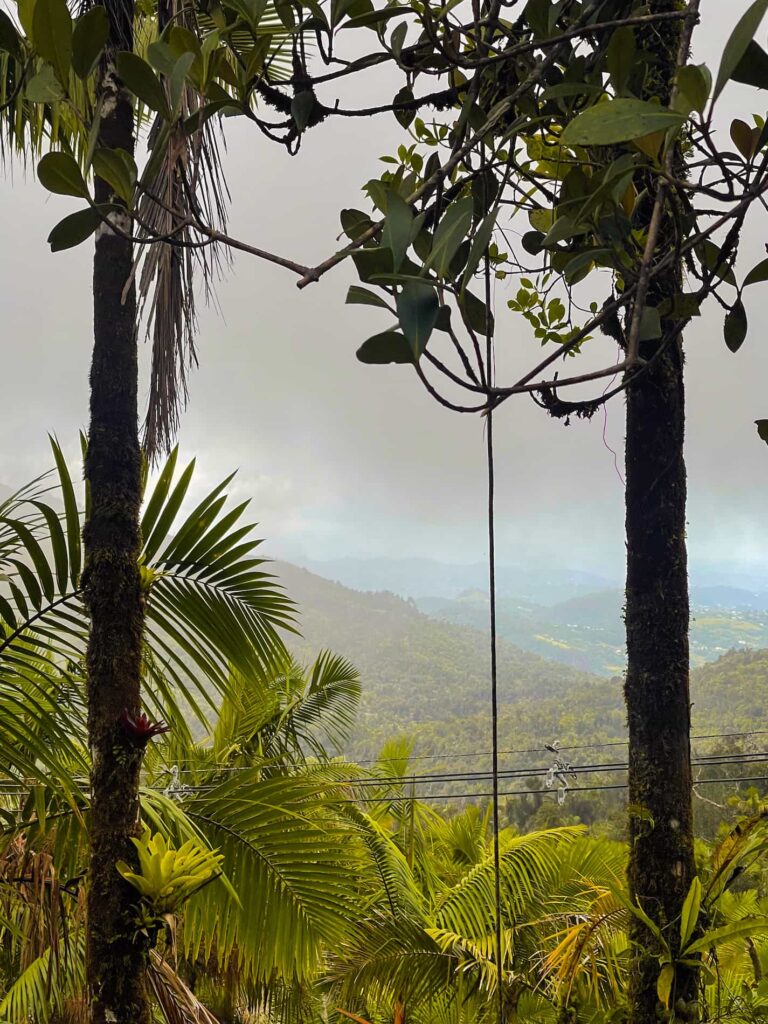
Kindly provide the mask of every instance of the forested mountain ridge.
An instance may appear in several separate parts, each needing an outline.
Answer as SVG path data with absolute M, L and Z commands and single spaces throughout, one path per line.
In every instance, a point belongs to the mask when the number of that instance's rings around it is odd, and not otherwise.
M 290 647 L 306 660 L 324 645 L 351 659 L 359 669 L 363 685 L 362 704 L 349 753 L 358 757 L 370 756 L 392 735 L 412 734 L 418 754 L 486 751 L 490 726 L 487 635 L 479 629 L 432 619 L 413 603 L 389 593 L 360 593 L 287 563 L 275 562 L 269 567 L 297 603 L 301 636 L 290 639 Z M 502 746 L 506 749 L 540 748 L 555 739 L 577 745 L 610 742 L 626 735 L 621 679 L 596 676 L 533 654 L 502 641 L 499 650 L 499 687 Z M 692 673 L 693 733 L 720 733 L 768 728 L 768 713 L 760 695 L 768 690 L 768 650 L 732 651 Z
M 285 562 L 276 562 L 270 567 L 298 607 L 300 637 L 290 638 L 290 647 L 299 656 L 307 658 L 324 646 L 350 659 L 357 667 L 364 682 L 358 730 L 365 732 L 387 728 L 392 733 L 451 715 L 461 719 L 483 711 L 488 701 L 488 643 L 482 631 L 438 621 L 419 611 L 415 604 L 388 592 L 366 593 L 354 591 Z M 501 699 L 505 704 L 528 698 L 545 699 L 566 690 L 600 683 L 596 678 L 567 666 L 560 665 L 502 642 L 499 654 L 499 676 Z
M 614 588 L 580 595 L 546 606 L 511 597 L 500 597 L 497 603 L 498 633 L 510 642 L 543 656 L 584 670 L 610 676 L 624 669 L 623 591 Z M 715 660 L 731 649 L 768 646 L 768 611 L 759 603 L 765 596 L 731 588 L 692 588 L 691 625 L 690 636 L 692 665 L 696 667 Z M 471 590 L 454 599 L 422 598 L 417 602 L 420 609 L 438 618 L 484 630 L 488 620 L 488 597 L 484 591 Z

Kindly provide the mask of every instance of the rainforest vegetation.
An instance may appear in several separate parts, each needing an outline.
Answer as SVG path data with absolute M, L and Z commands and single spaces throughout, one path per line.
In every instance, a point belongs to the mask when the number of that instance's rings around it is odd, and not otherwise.
M 765 652 L 737 652 L 691 674 L 687 523 L 685 364 L 701 313 L 723 318 L 723 359 L 734 359 L 750 331 L 745 300 L 768 281 L 768 262 L 744 245 L 745 224 L 766 217 L 768 125 L 759 113 L 724 119 L 718 101 L 737 82 L 758 106 L 768 83 L 768 54 L 759 41 L 768 0 L 754 0 L 728 22 L 717 67 L 696 62 L 701 0 L 409 0 L 18 0 L 0 6 L 0 137 L 5 163 L 32 166 L 42 190 L 71 203 L 47 236 L 52 253 L 92 245 L 93 344 L 81 467 L 52 438 L 50 468 L 0 505 L 0 1020 L 15 1024 L 244 1024 L 249 1021 L 377 1024 L 750 1022 L 768 1019 L 768 810 L 761 744 Z M 390 362 L 417 376 L 427 399 L 483 430 L 489 560 L 488 634 L 435 621 L 391 595 L 367 600 L 336 590 L 344 621 L 302 637 L 301 608 L 262 556 L 247 502 L 230 498 L 231 475 L 199 499 L 194 464 L 178 455 L 188 376 L 196 365 L 196 303 L 235 253 L 282 268 L 303 291 L 345 271 L 357 273 L 346 303 L 366 307 L 373 333 L 356 350 L 372 377 Z M 563 426 L 624 403 L 626 573 L 622 677 L 559 667 L 505 643 L 496 601 L 495 450 L 508 402 L 530 400 Z M 266 161 L 276 146 L 300 161 L 306 136 L 356 121 L 395 117 L 404 139 L 345 210 L 324 259 L 267 250 L 229 220 L 225 171 L 227 128 L 236 118 Z M 151 338 L 149 380 L 140 379 L 139 336 Z M 498 358 L 501 340 L 519 343 L 519 365 Z

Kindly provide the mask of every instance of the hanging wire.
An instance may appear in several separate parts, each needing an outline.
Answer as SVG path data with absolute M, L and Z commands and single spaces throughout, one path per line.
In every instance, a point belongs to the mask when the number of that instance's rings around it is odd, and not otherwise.
M 490 258 L 486 247 L 484 263 L 486 318 L 486 377 L 488 401 L 486 413 L 486 434 L 489 566 L 489 614 L 492 736 L 492 800 L 495 891 L 495 939 L 499 1024 L 505 1024 L 504 1002 L 501 903 L 499 772 L 498 698 L 497 657 L 496 588 L 495 513 L 495 468 L 493 438 L 493 402 L 491 391 L 493 384 L 493 342 L 492 331 Z M 481 169 L 483 185 L 484 207 L 487 207 L 487 184 L 485 147 L 481 141 Z
M 409 762 L 436 760 L 452 761 L 458 759 L 490 757 L 492 753 L 489 749 L 479 751 L 445 751 L 441 753 L 414 755 L 408 758 Z M 768 735 L 768 730 L 761 729 L 739 732 L 727 732 L 692 735 L 691 741 L 699 742 L 717 740 L 743 738 Z M 560 745 L 560 751 L 586 750 L 604 749 L 622 746 L 626 747 L 628 743 L 627 739 L 623 739 L 597 743 Z M 516 754 L 544 754 L 547 749 L 546 743 L 536 747 L 507 749 L 499 750 L 499 757 Z M 363 766 L 369 764 L 382 764 L 400 761 L 402 757 L 373 757 L 353 760 L 348 763 Z M 208 762 L 209 767 L 225 772 L 249 770 L 245 767 L 231 767 L 228 761 Z M 180 773 L 198 773 L 200 768 L 179 768 Z M 197 760 L 190 758 L 178 760 L 178 764 L 198 764 Z

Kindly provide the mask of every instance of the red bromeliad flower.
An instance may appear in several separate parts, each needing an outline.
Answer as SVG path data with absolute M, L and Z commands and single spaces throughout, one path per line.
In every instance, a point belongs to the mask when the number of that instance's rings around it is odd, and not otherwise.
M 139 741 L 147 742 L 154 737 L 170 731 L 170 727 L 163 722 L 152 723 L 146 714 L 142 711 L 132 714 L 125 708 L 120 715 L 120 723 L 128 734 Z

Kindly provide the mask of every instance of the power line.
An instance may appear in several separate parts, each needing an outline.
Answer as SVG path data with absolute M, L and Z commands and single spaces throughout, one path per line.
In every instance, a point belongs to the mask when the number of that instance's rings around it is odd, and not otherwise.
M 404 777 L 389 780 L 366 777 L 329 779 L 328 786 L 348 786 L 358 790 L 400 787 L 414 789 L 416 785 L 436 784 L 442 786 L 464 783 L 470 786 L 492 781 L 492 772 L 480 773 L 458 773 L 442 776 L 429 775 Z M 759 764 L 768 762 L 768 750 L 750 754 L 726 755 L 715 755 L 691 761 L 694 767 L 721 767 L 731 765 Z M 569 771 L 562 774 L 584 775 L 626 772 L 628 768 L 627 762 L 612 762 L 604 764 L 573 765 Z M 499 773 L 498 778 L 507 781 L 520 781 L 545 777 L 549 772 L 539 767 L 527 767 Z M 209 781 L 198 785 L 182 785 L 178 792 L 188 794 L 214 792 L 218 787 L 218 783 Z M 476 792 L 460 794 L 445 793 L 441 794 L 421 793 L 418 799 L 425 800 L 434 798 L 453 799 L 473 797 L 480 798 L 489 794 Z M 360 802 L 378 803 L 389 798 L 385 795 L 371 798 L 361 798 Z M 713 780 L 697 780 L 696 785 L 714 781 L 729 782 L 728 778 Z M 569 785 L 567 791 L 586 790 L 592 787 L 577 787 Z M 546 789 L 534 789 L 531 793 L 546 793 Z M 163 791 L 162 787 L 156 785 L 156 790 Z M 252 770 L 243 767 L 241 771 Z
M 356 759 L 353 763 L 360 765 L 394 763 L 405 759 L 409 762 L 431 760 L 453 760 L 493 756 L 491 750 L 483 751 L 427 754 L 402 757 Z M 691 742 L 695 742 L 768 735 L 768 730 L 749 730 L 751 731 L 701 734 L 691 736 Z M 624 739 L 597 743 L 560 746 L 560 751 L 591 750 L 604 749 L 628 745 L 628 740 Z M 518 754 L 546 754 L 546 748 L 542 745 L 532 748 L 516 748 L 498 751 L 500 757 Z M 215 767 L 221 772 L 241 770 L 228 765 L 226 762 L 218 762 L 207 767 Z M 193 763 L 194 759 L 178 759 L 178 765 Z M 180 768 L 179 773 L 196 772 L 198 769 Z
M 424 802 L 430 802 L 444 800 L 482 799 L 493 797 L 493 792 L 478 793 L 444 794 L 426 794 L 418 798 Z M 768 776 L 749 776 L 745 777 L 707 779 L 696 781 L 695 786 L 711 784 L 725 784 L 751 782 L 768 782 Z M 575 787 L 569 787 L 568 793 L 581 792 L 616 791 L 629 789 L 627 783 Z M 499 791 L 499 797 L 506 797 L 536 795 L 544 797 L 552 795 L 549 791 L 534 789 L 520 790 Z M 367 804 L 380 803 L 382 799 L 366 798 L 359 799 L 346 799 L 338 802 Z
M 488 799 L 492 797 L 492 791 L 455 793 L 422 794 L 417 798 L 422 802 Z M 749 782 L 768 782 L 768 776 L 744 776 L 728 777 L 721 777 L 696 780 L 694 786 L 722 784 L 727 785 Z M 567 793 L 586 792 L 619 791 L 629 788 L 625 782 L 582 786 L 569 786 Z M 534 795 L 544 797 L 556 795 L 551 791 L 546 789 L 499 790 L 499 797 L 509 797 Z M 383 796 L 374 797 L 344 798 L 335 801 L 339 803 L 348 803 L 371 804 L 384 802 L 387 798 Z M 181 790 L 180 795 L 203 793 L 214 791 L 219 787 L 210 784 L 205 786 L 185 787 Z M 0 783 L 0 796 L 23 796 L 28 794 L 28 788 L 6 788 L 5 784 Z M 724 763 L 748 763 L 755 758 L 745 757 L 742 762 L 733 761 Z M 151 787 L 156 792 L 164 792 L 162 787 Z M 766 753 L 761 760 L 768 758 Z M 527 776 L 518 776 L 521 780 Z M 334 784 L 341 785 L 345 783 L 338 782 Z M 535 774 L 526 777 L 537 777 Z
M 401 776 L 377 776 L 345 777 L 334 780 L 335 784 L 369 788 L 392 786 L 418 786 L 434 784 L 481 783 L 492 779 L 492 771 L 428 773 Z M 692 766 L 699 767 L 735 764 L 758 763 L 768 760 L 768 750 L 730 754 L 701 755 L 691 759 Z M 614 761 L 569 765 L 567 773 L 579 775 L 620 771 L 626 771 L 629 764 L 625 761 Z M 508 780 L 541 777 L 547 774 L 548 767 L 529 765 L 499 770 L 498 778 Z M 252 766 L 229 767 L 229 774 L 253 771 Z M 216 787 L 210 783 L 201 787 L 187 786 L 190 791 L 208 790 Z M 190 771 L 186 774 L 201 774 L 209 769 L 203 768 L 197 772 Z
M 403 776 L 380 776 L 343 777 L 332 781 L 332 785 L 347 785 L 362 789 L 401 786 L 451 785 L 456 783 L 477 784 L 489 781 L 493 774 L 487 770 L 477 772 L 426 773 Z M 703 755 L 692 758 L 692 767 L 720 767 L 729 765 L 756 764 L 768 761 L 768 750 L 761 751 Z M 611 761 L 569 765 L 567 773 L 575 776 L 610 773 L 628 770 L 627 761 Z M 499 770 L 498 777 L 507 781 L 545 777 L 549 768 L 530 764 Z M 0 781 L 0 794 L 9 796 L 24 795 L 27 791 L 18 780 Z M 183 785 L 184 792 L 211 792 L 219 786 L 217 782 L 210 780 L 198 785 Z M 253 766 L 228 766 L 225 771 L 230 775 L 253 771 Z M 205 765 L 196 771 L 189 769 L 186 774 L 202 774 L 211 771 L 216 775 L 222 772 Z M 72 780 L 84 789 L 90 781 L 82 775 Z M 162 791 L 165 787 L 157 785 L 151 788 Z

